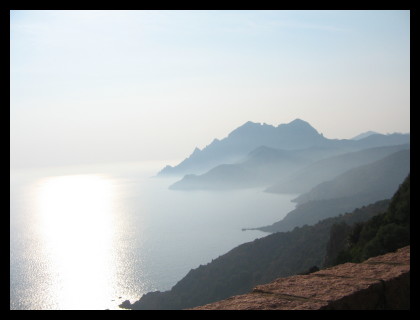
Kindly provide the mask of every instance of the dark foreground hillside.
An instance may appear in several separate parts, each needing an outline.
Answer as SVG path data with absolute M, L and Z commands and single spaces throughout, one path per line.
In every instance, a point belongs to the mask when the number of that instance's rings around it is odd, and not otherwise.
M 410 299 L 410 246 L 406 246 L 394 252 L 371 258 L 361 263 L 347 263 L 315 272 L 308 275 L 299 275 L 277 279 L 273 282 L 255 287 L 252 291 L 246 294 L 234 296 L 224 300 L 194 308 L 194 310 L 409 310 L 411 306 Z
M 410 244 L 410 174 L 392 198 L 388 211 L 376 216 L 365 222 L 359 222 L 345 232 L 340 232 L 335 238 L 331 238 L 329 242 L 338 242 L 337 238 L 346 239 L 345 245 L 342 250 L 338 253 L 334 264 L 339 264 L 347 262 L 359 262 L 371 257 L 394 251 L 397 249 Z
M 388 252 L 409 244 L 410 202 L 410 177 L 408 176 L 393 197 L 391 201 L 385 200 L 357 209 L 350 213 L 323 220 L 312 226 L 297 227 L 291 231 L 285 232 L 278 232 L 239 246 L 209 263 L 192 270 L 169 291 L 148 293 L 132 304 L 128 300 L 120 306 L 126 308 L 143 310 L 150 309 L 186 309 L 225 299 L 232 296 L 246 293 L 259 284 L 267 283 L 279 278 L 303 273 L 315 266 L 323 267 L 334 261 L 344 258 L 351 261 L 359 259 L 358 253 L 363 252 L 363 259 Z M 335 238 L 337 229 L 339 225 L 348 227 L 341 238 L 340 242 Z M 351 241 L 351 247 L 346 247 L 348 237 L 357 237 Z M 338 247 L 331 244 L 342 243 Z M 388 235 L 389 230 L 396 232 Z
M 239 246 L 209 263 L 192 270 L 169 291 L 161 292 L 152 292 L 145 295 L 138 301 L 130 305 L 126 303 L 122 306 L 134 309 L 182 309 L 197 306 L 224 299 L 231 296 L 248 292 L 256 285 L 269 282 L 279 277 L 284 277 L 303 272 L 314 266 L 322 266 L 326 252 L 327 244 L 329 240 L 331 226 L 344 221 L 349 225 L 366 220 L 379 213 L 386 211 L 390 200 L 383 200 L 371 205 L 358 209 L 353 212 L 337 217 L 326 219 L 313 226 L 296 227 L 293 231 L 275 233 Z

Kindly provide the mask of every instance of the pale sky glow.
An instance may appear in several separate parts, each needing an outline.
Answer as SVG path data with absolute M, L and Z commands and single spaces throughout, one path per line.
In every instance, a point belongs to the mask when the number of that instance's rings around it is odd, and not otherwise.
M 203 148 L 215 138 L 222 139 L 231 131 L 247 121 L 264 122 L 275 126 L 300 118 L 308 122 L 328 138 L 350 138 L 368 130 L 386 133 L 410 131 L 410 11 L 10 11 L 11 77 L 10 104 L 11 152 L 11 167 L 24 167 L 122 161 L 166 160 L 173 165 L 191 154 L 195 147 Z

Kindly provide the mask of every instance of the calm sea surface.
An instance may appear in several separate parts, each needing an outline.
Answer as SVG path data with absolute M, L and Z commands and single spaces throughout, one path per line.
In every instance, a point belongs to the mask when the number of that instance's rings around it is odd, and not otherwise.
M 242 228 L 267 225 L 279 220 L 295 207 L 290 201 L 296 195 L 277 195 L 265 193 L 260 189 L 216 192 L 204 191 L 185 192 L 169 190 L 168 186 L 179 179 L 153 177 L 165 163 L 125 163 L 123 164 L 51 168 L 46 169 L 11 171 L 10 192 L 10 309 L 118 309 L 118 304 L 127 299 L 133 302 L 149 291 L 167 291 L 187 274 L 189 270 L 206 264 L 240 244 L 268 235 L 259 231 L 241 231 Z

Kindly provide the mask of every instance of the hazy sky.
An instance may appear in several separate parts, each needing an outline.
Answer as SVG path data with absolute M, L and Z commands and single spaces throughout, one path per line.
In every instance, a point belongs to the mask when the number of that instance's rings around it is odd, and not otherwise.
M 262 122 L 276 126 L 299 118 L 307 121 L 327 138 L 349 138 L 368 130 L 385 133 L 410 131 L 410 11 L 10 11 L 10 76 L 11 167 L 167 159 L 172 166 L 191 154 L 195 147 L 203 148 L 215 138 L 222 139 L 231 131 L 247 121 Z

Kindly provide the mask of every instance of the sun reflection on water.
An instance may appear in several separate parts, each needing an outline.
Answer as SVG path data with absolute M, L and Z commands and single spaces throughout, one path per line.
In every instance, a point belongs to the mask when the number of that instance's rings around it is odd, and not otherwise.
M 50 269 L 50 294 L 58 303 L 57 309 L 104 309 L 108 307 L 106 302 L 111 300 L 113 295 L 114 270 L 113 239 L 114 234 L 113 227 L 115 216 L 113 212 L 115 189 L 111 179 L 101 175 L 70 175 L 46 178 L 40 183 L 37 193 L 37 210 L 41 235 L 45 242 L 45 247 Z

